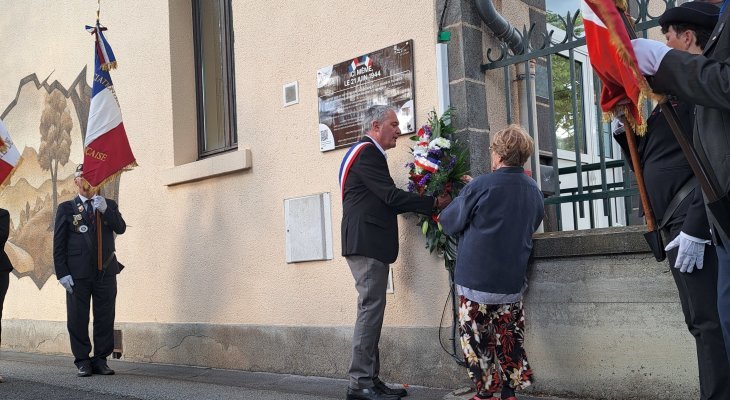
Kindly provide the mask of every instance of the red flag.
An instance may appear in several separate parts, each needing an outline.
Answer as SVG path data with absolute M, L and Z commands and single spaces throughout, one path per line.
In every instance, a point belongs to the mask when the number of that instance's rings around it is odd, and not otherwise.
M 102 32 L 106 29 L 97 24 L 95 28 L 86 26 L 88 31 L 96 35 L 95 52 L 95 70 L 87 129 L 85 139 L 83 176 L 91 186 L 98 187 L 124 170 L 137 165 L 126 135 L 120 108 L 112 82 L 109 70 L 116 65 L 116 60 Z
M 13 143 L 7 130 L 2 120 L 0 120 L 0 185 L 4 184 L 6 180 L 10 177 L 14 169 L 18 164 L 20 160 L 20 153 Z
M 640 72 L 625 24 L 620 13 L 625 11 L 617 9 L 617 4 L 625 10 L 625 0 L 583 0 L 581 7 L 585 32 L 586 43 L 591 64 L 603 84 L 600 100 L 600 105 L 605 116 L 610 117 L 620 114 L 625 114 L 628 121 L 639 135 L 645 132 L 646 127 L 639 110 L 646 95 L 652 94 L 646 80 Z

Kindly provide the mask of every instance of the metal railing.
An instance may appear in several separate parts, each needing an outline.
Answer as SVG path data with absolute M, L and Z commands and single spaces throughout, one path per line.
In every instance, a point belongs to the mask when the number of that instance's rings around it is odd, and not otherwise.
M 633 174 L 612 139 L 609 123 L 603 120 L 597 101 L 601 88 L 600 81 L 592 72 L 585 48 L 580 10 L 576 10 L 563 16 L 546 12 L 546 24 L 538 29 L 536 23 L 523 27 L 522 35 L 526 45 L 520 54 L 513 54 L 503 42 L 496 49 L 488 48 L 486 55 L 488 62 L 480 66 L 486 74 L 501 68 L 504 87 L 507 123 L 513 123 L 512 85 L 516 80 L 521 103 L 520 122 L 535 140 L 540 151 L 533 157 L 532 171 L 546 196 L 546 230 L 580 229 L 644 223 L 634 216 L 634 204 L 638 204 L 637 191 L 633 183 Z M 675 0 L 629 0 L 629 10 L 635 21 L 637 34 L 646 38 L 649 29 L 658 26 L 658 17 L 667 9 L 675 6 Z

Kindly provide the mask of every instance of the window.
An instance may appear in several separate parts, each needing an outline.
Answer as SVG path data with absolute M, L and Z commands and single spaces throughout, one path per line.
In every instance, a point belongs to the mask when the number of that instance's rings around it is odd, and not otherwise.
M 552 58 L 554 108 L 556 141 L 558 149 L 575 153 L 576 148 L 575 127 L 578 126 L 578 136 L 577 141 L 583 154 L 587 152 L 583 116 L 584 109 L 583 92 L 583 61 L 574 60 L 574 71 L 575 81 L 571 83 L 570 74 L 570 58 L 558 54 Z M 575 109 L 576 115 L 574 115 L 573 98 L 574 94 L 577 105 Z
M 231 7 L 231 0 L 193 0 L 193 30 L 195 51 L 198 143 L 198 157 L 201 158 L 237 148 L 233 38 Z
M 604 191 L 623 188 L 623 167 L 610 167 L 602 171 L 599 165 L 604 161 L 609 163 L 621 152 L 611 136 L 609 124 L 602 121 L 602 115 L 598 102 L 600 95 L 600 82 L 594 75 L 585 45 L 572 47 L 573 61 L 571 65 L 570 50 L 557 51 L 550 56 L 552 76 L 553 99 L 552 110 L 559 168 L 575 167 L 580 161 L 581 167 L 580 177 L 576 172 L 564 172 L 559 177 L 561 192 L 565 195 L 588 195 Z M 583 229 L 624 225 L 628 222 L 624 198 L 594 199 L 587 201 L 563 202 L 560 207 L 560 226 L 564 229 Z M 562 43 L 566 36 L 566 17 L 575 23 L 574 34 L 579 37 L 583 36 L 582 16 L 576 13 L 580 5 L 577 0 L 548 0 L 546 4 L 547 10 L 547 31 L 553 31 L 553 44 Z M 571 80 L 571 67 L 574 73 Z

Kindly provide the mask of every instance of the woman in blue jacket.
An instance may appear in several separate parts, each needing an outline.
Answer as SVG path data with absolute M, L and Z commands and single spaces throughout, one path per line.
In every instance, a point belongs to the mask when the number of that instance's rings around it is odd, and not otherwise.
M 470 378 L 476 383 L 477 394 L 473 399 L 490 399 L 501 390 L 501 399 L 516 400 L 515 389 L 528 387 L 532 382 L 532 370 L 528 362 L 523 345 L 524 337 L 524 318 L 522 298 L 527 286 L 527 266 L 532 247 L 532 235 L 540 226 L 544 215 L 543 196 L 535 181 L 524 173 L 523 166 L 533 152 L 533 141 L 519 125 L 511 125 L 494 135 L 490 148 L 493 172 L 471 180 L 451 204 L 442 211 L 439 219 L 444 232 L 450 235 L 460 236 L 454 281 L 460 298 L 459 325 L 462 345 Z

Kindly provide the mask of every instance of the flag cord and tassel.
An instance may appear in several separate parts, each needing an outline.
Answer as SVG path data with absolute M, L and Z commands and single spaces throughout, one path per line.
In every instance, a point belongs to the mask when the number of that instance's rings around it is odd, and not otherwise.
M 626 0 L 614 0 L 614 4 L 623 20 L 626 26 L 615 26 L 612 21 L 605 21 L 610 41 L 616 50 L 619 58 L 625 64 L 630 66 L 639 87 L 639 98 L 637 102 L 637 107 L 640 114 L 642 113 L 646 114 L 646 99 L 649 98 L 657 102 L 663 101 L 665 96 L 655 94 L 649 86 L 645 79 L 640 73 L 638 67 L 635 63 L 633 58 L 623 44 L 617 33 L 620 29 L 627 29 L 631 26 L 631 22 L 627 15 L 627 5 Z M 643 136 L 646 131 L 646 122 L 641 117 L 637 118 L 626 110 L 614 110 L 602 113 L 604 121 L 609 121 L 618 116 L 623 112 L 626 117 L 626 121 L 633 129 L 638 136 Z M 590 2 L 606 14 L 605 4 L 598 2 Z
M 102 32 L 107 30 L 107 28 L 100 25 L 100 0 L 97 0 L 98 2 L 96 25 L 94 27 L 86 26 L 87 31 L 95 36 L 95 46 L 100 62 L 100 68 L 104 71 L 108 71 L 117 67 L 117 62 L 112 50 L 103 33 Z

